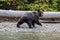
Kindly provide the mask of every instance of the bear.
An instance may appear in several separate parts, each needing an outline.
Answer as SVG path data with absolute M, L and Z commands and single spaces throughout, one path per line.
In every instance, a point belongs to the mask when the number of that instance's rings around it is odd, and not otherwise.
M 24 23 L 27 23 L 30 29 L 31 27 L 32 29 L 32 25 L 34 28 L 36 23 L 37 24 L 41 26 L 43 25 L 39 22 L 39 17 L 43 16 L 42 13 L 43 15 L 43 11 L 37 10 L 38 11 L 31 12 L 27 12 L 19 18 L 19 21 L 17 23 L 17 27 L 20 28 L 19 24 L 20 25 Z

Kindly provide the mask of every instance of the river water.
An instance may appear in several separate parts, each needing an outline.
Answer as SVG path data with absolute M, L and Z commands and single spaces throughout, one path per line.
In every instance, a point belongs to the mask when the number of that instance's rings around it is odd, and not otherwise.
M 21 25 L 20 24 L 20 28 L 17 28 L 16 25 L 18 23 L 14 22 L 1 22 L 0 25 L 0 31 L 7 32 L 37 32 L 42 33 L 47 32 L 45 33 L 50 32 L 60 32 L 60 23 L 42 23 L 43 26 L 40 26 L 36 24 L 35 27 L 36 28 L 29 29 L 28 25 L 25 23 Z

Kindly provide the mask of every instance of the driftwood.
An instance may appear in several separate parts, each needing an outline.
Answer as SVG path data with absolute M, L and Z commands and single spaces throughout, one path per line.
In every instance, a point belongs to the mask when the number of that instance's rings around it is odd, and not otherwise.
M 33 12 L 31 11 L 25 11 L 13 10 L 0 10 L 0 16 L 7 17 L 19 17 L 23 15 L 24 13 L 29 12 Z M 39 18 L 60 18 L 60 12 L 44 12 L 42 17 Z
M 27 12 L 33 12 L 31 11 L 24 11 L 12 10 L 0 10 L 0 16 L 11 17 L 19 17 L 26 13 Z
M 29 12 L 33 12 L 31 11 L 25 11 L 13 10 L 0 10 L 0 22 L 4 21 L 18 21 L 19 17 L 23 15 L 24 13 Z M 60 12 L 44 12 L 42 17 L 39 18 L 43 19 L 45 19 L 40 21 L 42 22 L 60 22 Z M 15 20 L 13 20 L 13 19 L 14 19 Z M 49 20 L 46 20 L 47 19 Z

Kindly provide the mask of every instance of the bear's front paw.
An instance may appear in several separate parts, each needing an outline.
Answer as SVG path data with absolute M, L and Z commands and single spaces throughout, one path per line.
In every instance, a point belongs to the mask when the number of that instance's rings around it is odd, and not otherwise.
M 17 24 L 17 28 L 20 28 L 19 24 L 18 26 Z
M 42 26 L 42 24 L 39 25 Z

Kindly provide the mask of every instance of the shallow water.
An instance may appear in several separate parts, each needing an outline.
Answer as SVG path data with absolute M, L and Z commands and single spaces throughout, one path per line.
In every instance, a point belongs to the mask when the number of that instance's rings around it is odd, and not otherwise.
M 22 24 L 21 27 L 22 28 L 17 28 L 16 26 L 16 22 L 4 22 L 0 23 L 0 40 L 60 40 L 60 23 L 42 23 L 43 26 L 36 25 L 35 24 L 36 28 L 29 29 L 26 23 Z
M 28 25 L 25 23 L 19 26 L 21 27 L 19 28 L 16 27 L 16 22 L 3 22 L 1 23 L 0 24 L 0 31 L 7 32 L 36 32 L 43 33 L 47 32 L 45 33 L 52 32 L 60 32 L 60 23 L 42 23 L 43 26 L 35 25 L 35 28 L 29 29 Z

